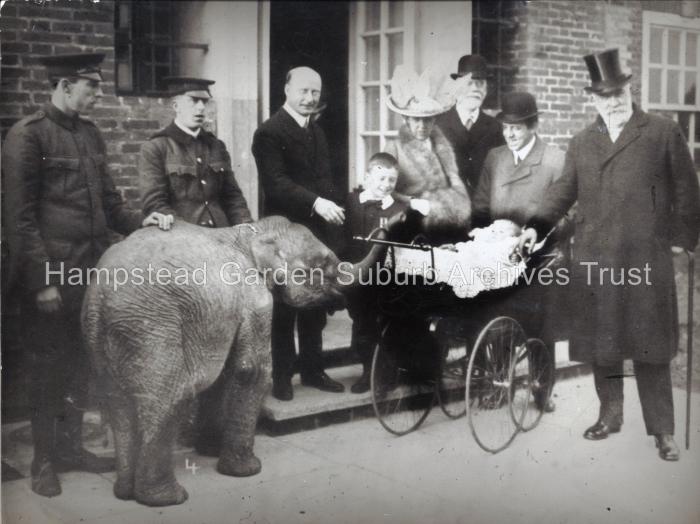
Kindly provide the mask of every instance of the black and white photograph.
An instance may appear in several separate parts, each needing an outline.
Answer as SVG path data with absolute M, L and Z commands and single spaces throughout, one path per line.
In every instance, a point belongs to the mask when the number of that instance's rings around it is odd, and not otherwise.
M 495 524 L 700 524 L 700 285 L 694 261 L 700 235 L 700 2 L 693 0 L 254 1 L 198 0 L 0 0 L 1 522 L 9 524 Z

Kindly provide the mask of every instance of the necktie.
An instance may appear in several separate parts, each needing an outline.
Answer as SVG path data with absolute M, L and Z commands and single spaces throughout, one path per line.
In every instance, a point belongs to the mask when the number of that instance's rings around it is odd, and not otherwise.
M 514 159 L 514 165 L 517 166 L 518 166 L 521 160 L 520 160 L 519 156 L 516 155 Z
M 467 130 L 470 130 L 473 124 L 473 122 L 471 118 L 468 118 L 465 123 L 465 126 Z

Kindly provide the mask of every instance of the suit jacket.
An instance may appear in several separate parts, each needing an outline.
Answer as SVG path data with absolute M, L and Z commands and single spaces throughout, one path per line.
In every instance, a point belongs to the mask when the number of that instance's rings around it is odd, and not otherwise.
M 546 144 L 537 136 L 534 146 L 525 159 L 515 166 L 512 151 L 505 145 L 491 150 L 486 157 L 478 185 L 473 200 L 473 213 L 472 226 L 482 227 L 497 219 L 509 219 L 521 225 L 525 225 L 540 207 L 548 187 L 562 175 L 565 153 L 557 148 Z
M 15 276 L 27 291 L 34 293 L 47 286 L 46 263 L 53 272 L 63 266 L 66 279 L 70 276 L 73 268 L 83 270 L 93 266 L 110 244 L 109 229 L 126 235 L 140 227 L 142 217 L 140 212 L 128 209 L 107 170 L 105 145 L 98 129 L 93 123 L 79 117 L 70 117 L 49 102 L 44 108 L 16 123 L 10 130 L 4 143 L 2 160 L 8 237 L 10 248 L 10 282 L 15 283 Z M 53 274 L 47 284 L 59 286 L 65 307 L 72 311 L 80 307 L 85 286 L 76 284 L 61 286 L 60 274 Z
M 197 138 L 188 135 L 172 122 L 168 127 L 155 134 L 142 147 L 139 161 L 140 189 L 144 214 L 156 211 L 166 214 L 173 214 L 188 222 L 208 227 L 227 227 L 252 220 L 245 200 L 231 168 L 230 158 L 224 144 L 211 133 L 201 130 Z
M 471 194 L 476 190 L 483 163 L 487 154 L 491 149 L 505 144 L 500 123 L 494 118 L 480 110 L 479 116 L 468 131 L 461 122 L 455 106 L 448 111 L 437 117 L 437 124 L 451 143 L 454 150 L 460 178 Z
M 330 164 L 328 147 L 324 131 L 315 123 L 310 121 L 308 129 L 301 128 L 295 120 L 283 109 L 281 109 L 257 129 L 254 135 L 252 147 L 264 196 L 263 216 L 280 215 L 306 226 L 323 241 L 327 241 L 330 229 L 323 218 L 313 213 L 312 207 L 318 196 L 332 200 L 337 200 Z
M 567 152 L 563 175 L 549 188 L 541 208 L 531 222 L 542 233 L 578 200 L 571 280 L 572 294 L 576 298 L 575 313 L 571 319 L 573 329 L 570 350 L 571 359 L 608 364 L 629 358 L 652 363 L 667 363 L 677 353 L 677 310 L 673 262 L 670 248 L 675 244 L 693 250 L 697 243 L 700 224 L 700 199 L 696 169 L 680 127 L 670 119 L 646 113 L 636 108 L 615 143 L 610 140 L 605 123 L 600 119 L 573 138 Z M 615 283 L 610 280 L 613 272 Z M 649 267 L 647 278 L 644 272 Z

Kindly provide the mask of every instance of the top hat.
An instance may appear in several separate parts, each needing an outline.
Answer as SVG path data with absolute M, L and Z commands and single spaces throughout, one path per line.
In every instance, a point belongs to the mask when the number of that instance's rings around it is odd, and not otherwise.
M 211 99 L 211 94 L 209 91 L 209 86 L 215 83 L 216 81 L 191 77 L 169 76 L 162 79 L 168 87 L 168 93 L 172 96 L 186 94 L 194 98 Z
M 485 59 L 479 55 L 475 54 L 473 55 L 465 55 L 460 58 L 458 64 L 458 72 L 450 75 L 453 80 L 471 73 L 473 79 L 487 79 L 491 76 L 488 69 L 488 65 Z
M 39 58 L 40 63 L 46 67 L 49 79 L 56 80 L 56 79 L 73 77 L 84 78 L 91 80 L 102 81 L 100 65 L 106 55 L 102 53 L 82 53 L 80 54 L 70 54 L 47 56 Z
M 589 71 L 589 75 L 591 79 L 591 86 L 584 87 L 585 91 L 603 95 L 609 94 L 622 87 L 631 79 L 632 75 L 622 73 L 619 58 L 619 54 L 618 49 L 609 49 L 598 53 L 584 56 L 583 58 Z
M 502 106 L 502 110 L 496 117 L 501 123 L 514 124 L 519 123 L 541 114 L 538 110 L 534 96 L 526 92 L 514 92 L 503 95 Z

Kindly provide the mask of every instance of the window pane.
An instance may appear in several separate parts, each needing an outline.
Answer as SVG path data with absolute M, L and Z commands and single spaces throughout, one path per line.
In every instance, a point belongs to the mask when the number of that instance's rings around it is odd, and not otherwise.
M 667 103 L 674 104 L 679 102 L 678 96 L 679 80 L 679 71 L 669 70 L 667 76 Z
M 680 31 L 669 31 L 668 36 L 668 51 L 667 64 L 679 64 Z
M 661 54 L 662 50 L 662 37 L 663 31 L 661 28 L 651 27 L 649 57 L 650 63 L 662 63 L 662 58 Z
M 380 47 L 379 36 L 365 37 L 366 56 L 365 72 L 364 81 L 374 81 L 379 80 L 380 74 Z
M 700 169 L 700 148 L 696 148 L 694 151 L 694 161 L 696 168 Z
M 649 103 L 661 103 L 661 69 L 649 69 Z
M 161 36 L 166 37 L 170 35 L 170 23 L 169 13 L 165 12 L 160 12 L 155 16 L 154 21 L 155 25 L 154 28 L 154 32 L 157 36 Z
M 404 25 L 404 16 L 403 1 L 393 1 L 389 3 L 389 27 L 399 27 Z
M 365 2 L 365 30 L 367 31 L 378 30 L 380 27 L 380 2 Z
M 695 105 L 696 97 L 696 84 L 697 72 L 685 72 L 685 79 L 684 104 Z
M 402 116 L 394 112 L 389 110 L 389 130 L 396 131 L 404 124 Z
M 388 34 L 388 74 L 393 75 L 393 72 L 396 66 L 403 64 L 403 33 Z
M 688 32 L 686 35 L 687 39 L 686 44 L 686 65 L 691 66 L 695 66 L 697 58 L 697 34 Z
M 131 25 L 131 20 L 130 13 L 131 5 L 125 2 L 119 3 L 118 28 L 122 29 L 127 28 Z
M 129 91 L 133 89 L 132 78 L 132 73 L 130 64 L 127 62 L 117 62 L 117 69 L 118 89 L 121 89 Z
M 380 146 L 379 148 L 380 141 L 379 137 L 374 136 L 370 137 L 364 137 L 365 155 L 367 161 L 374 154 L 380 151 Z
M 364 131 L 380 131 L 380 114 L 379 87 L 369 87 L 364 88 L 365 98 L 365 122 Z
M 696 112 L 695 114 L 694 112 L 694 127 L 695 131 L 694 138 L 694 142 L 696 143 L 700 142 L 700 113 Z
M 678 112 L 678 123 L 686 140 L 689 140 L 689 135 L 690 113 L 688 112 Z

